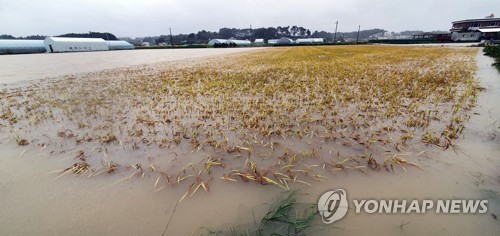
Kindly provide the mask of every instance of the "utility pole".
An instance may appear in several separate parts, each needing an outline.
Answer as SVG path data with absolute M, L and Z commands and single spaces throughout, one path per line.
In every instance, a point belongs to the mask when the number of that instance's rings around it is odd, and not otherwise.
M 358 29 L 356 41 L 356 45 L 357 44 L 359 39 L 360 28 L 361 24 L 360 26 L 359 24 Z
M 173 42 L 173 38 L 171 28 L 169 27 L 170 34 L 171 46 L 173 47 L 174 46 Z
M 252 30 L 252 26 L 250 23 L 250 42 L 252 42 L 253 37 Z
M 335 30 L 334 37 L 333 41 L 335 45 L 336 39 L 337 29 L 338 25 L 338 21 L 336 21 L 336 25 Z

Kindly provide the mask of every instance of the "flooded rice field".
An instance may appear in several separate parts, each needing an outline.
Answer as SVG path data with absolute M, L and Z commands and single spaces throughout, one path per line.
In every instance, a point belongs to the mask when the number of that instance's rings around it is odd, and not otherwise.
M 374 46 L 346 47 L 307 47 L 266 49 L 225 55 L 236 50 L 215 49 L 195 51 L 167 50 L 141 51 L 128 62 L 124 58 L 102 65 L 99 53 L 56 54 L 62 62 L 85 61 L 77 70 L 62 69 L 53 63 L 31 64 L 26 76 L 21 62 L 8 64 L 2 72 L 0 123 L 0 233 L 8 235 L 45 234 L 180 235 L 206 235 L 257 234 L 259 227 L 265 234 L 274 227 L 263 225 L 261 221 L 273 199 L 285 191 L 297 190 L 297 202 L 315 204 L 324 192 L 340 188 L 346 189 L 349 199 L 487 199 L 489 203 L 487 214 L 356 214 L 351 207 L 345 218 L 330 225 L 324 224 L 318 214 L 306 222 L 309 227 L 303 231 L 278 231 L 284 235 L 300 232 L 309 235 L 357 235 L 361 234 L 410 235 L 432 234 L 447 235 L 497 235 L 500 229 L 496 216 L 500 213 L 499 109 L 496 103 L 500 98 L 500 75 L 490 64 L 494 61 L 475 49 Z M 158 57 L 158 51 L 172 55 Z M 211 58 L 193 59 L 202 54 Z

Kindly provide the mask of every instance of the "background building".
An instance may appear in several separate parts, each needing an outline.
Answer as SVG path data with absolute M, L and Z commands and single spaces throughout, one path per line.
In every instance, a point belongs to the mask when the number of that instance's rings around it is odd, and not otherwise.
M 478 41 L 482 39 L 487 39 L 485 40 L 494 39 L 499 40 L 500 38 L 499 34 L 500 30 L 500 18 L 494 18 L 493 14 L 487 18 L 479 19 L 471 19 L 452 22 L 451 35 L 451 40 L 456 41 Z

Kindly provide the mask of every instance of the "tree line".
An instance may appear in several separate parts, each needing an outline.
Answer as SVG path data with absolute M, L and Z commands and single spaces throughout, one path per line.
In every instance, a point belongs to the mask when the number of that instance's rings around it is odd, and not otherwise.
M 88 33 L 69 33 L 56 36 L 57 37 L 81 38 L 101 38 L 105 40 L 118 40 L 118 39 L 114 34 L 106 32 L 100 33 L 102 32 L 90 32 Z M 42 35 L 32 35 L 24 37 L 15 37 L 11 35 L 3 34 L 1 36 L 0 34 L 0 39 L 6 39 L 37 40 L 43 40 L 48 36 Z
M 24 37 L 15 37 L 11 35 L 6 34 L 2 34 L 1 36 L 0 34 L 0 39 L 16 39 L 33 40 L 42 40 L 46 38 L 48 36 L 40 35 L 32 35 Z
M 101 38 L 105 40 L 118 40 L 118 39 L 114 34 L 107 32 L 102 32 L 104 33 L 98 32 L 90 32 L 88 33 L 70 33 L 57 36 L 55 37 L 60 37 L 79 38 Z

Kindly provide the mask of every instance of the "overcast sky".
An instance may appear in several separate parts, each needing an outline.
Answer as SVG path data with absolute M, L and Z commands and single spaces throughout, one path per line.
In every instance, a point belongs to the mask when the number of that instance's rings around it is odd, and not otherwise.
M 129 36 L 134 37 L 168 34 L 168 27 L 172 28 L 173 34 L 197 32 L 204 29 L 216 32 L 221 27 L 238 28 L 248 28 L 251 24 L 253 28 L 297 25 L 314 30 L 334 31 L 335 21 L 339 22 L 338 30 L 342 32 L 355 31 L 360 24 L 362 29 L 381 28 L 391 31 L 416 30 L 449 30 L 452 21 L 473 18 L 482 18 L 492 13 L 500 13 L 491 11 L 500 9 L 500 3 L 496 0 L 331 0 L 186 0 L 0 0 L 0 34 L 10 34 L 16 36 L 24 36 L 36 34 L 45 35 L 56 35 L 73 32 L 80 33 L 91 31 L 110 32 L 119 37 Z

